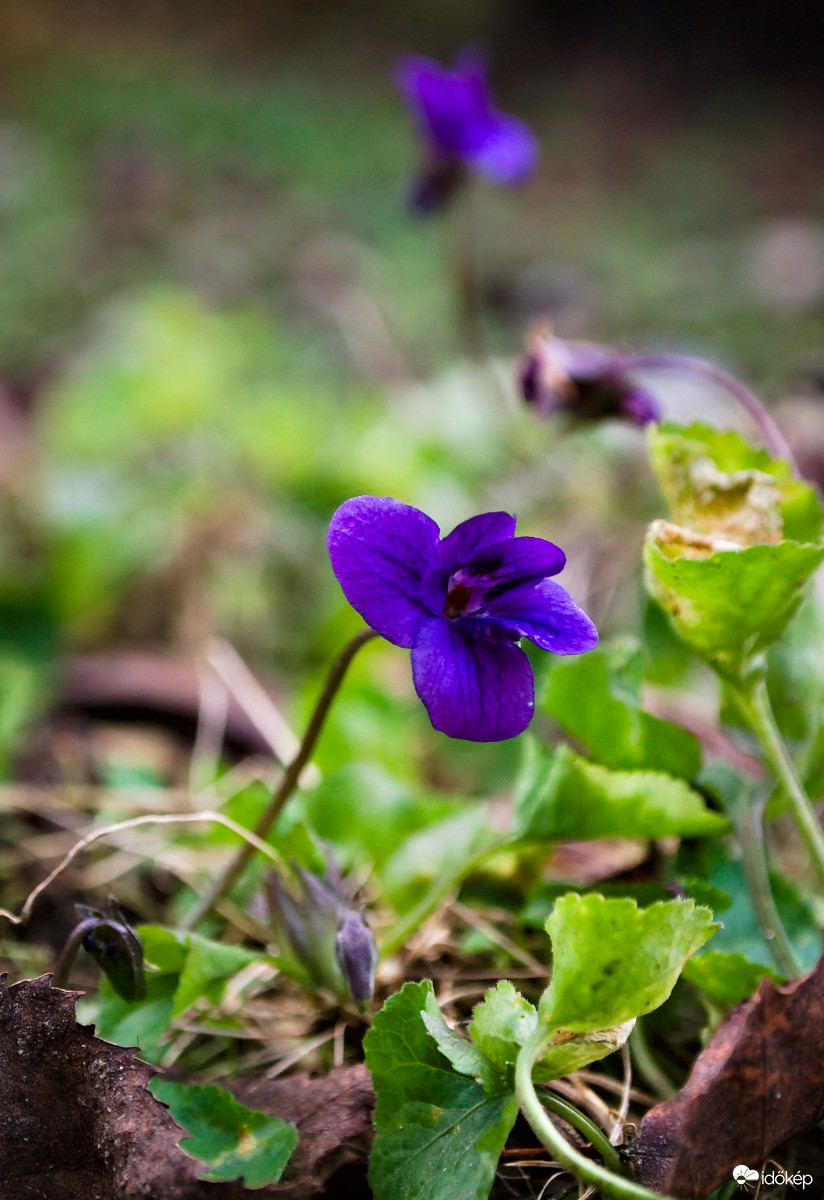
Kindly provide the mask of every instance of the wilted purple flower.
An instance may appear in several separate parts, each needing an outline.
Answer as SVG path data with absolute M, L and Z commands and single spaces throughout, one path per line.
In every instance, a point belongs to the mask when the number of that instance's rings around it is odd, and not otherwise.
M 545 331 L 537 331 L 531 336 L 526 358 L 520 368 L 519 381 L 522 397 L 543 417 L 562 411 L 577 421 L 591 421 L 614 417 L 622 417 L 638 425 L 660 420 L 660 409 L 653 395 L 633 381 L 628 372 L 627 358 L 613 350 L 590 343 L 562 340 Z
M 548 578 L 562 570 L 566 557 L 556 545 L 535 537 L 514 537 L 516 518 L 504 512 L 485 513 L 465 521 L 443 539 L 435 522 L 420 510 L 388 498 L 362 496 L 345 501 L 331 519 L 328 541 L 332 567 L 348 600 L 374 630 L 394 644 L 411 649 L 413 682 L 435 728 L 453 737 L 476 741 L 494 741 L 515 737 L 528 726 L 534 707 L 534 684 L 530 660 L 517 643 L 524 636 L 543 649 L 559 654 L 577 654 L 593 648 L 598 638 L 595 626 L 561 586 Z
M 469 168 L 501 184 L 522 183 L 533 172 L 538 156 L 537 141 L 529 128 L 520 120 L 502 113 L 493 106 L 486 79 L 483 61 L 475 51 L 466 50 L 457 59 L 451 71 L 429 58 L 413 56 L 402 59 L 397 72 L 397 83 L 413 112 L 424 143 L 426 162 L 421 176 L 413 187 L 410 203 L 420 212 L 428 213 L 445 205 Z

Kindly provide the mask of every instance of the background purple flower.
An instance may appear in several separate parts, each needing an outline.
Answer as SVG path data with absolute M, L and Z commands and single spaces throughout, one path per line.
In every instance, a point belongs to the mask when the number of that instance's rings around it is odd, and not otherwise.
M 480 57 L 475 52 L 463 51 L 451 71 L 427 58 L 413 56 L 402 59 L 397 72 L 398 85 L 413 112 L 424 143 L 427 161 L 423 172 L 413 188 L 412 203 L 418 211 L 429 212 L 445 205 L 468 167 L 501 184 L 516 184 L 524 181 L 533 172 L 538 156 L 537 142 L 531 130 L 520 120 L 500 112 L 493 106 Z
M 517 643 L 524 636 L 543 649 L 559 654 L 576 654 L 591 649 L 599 639 L 594 625 L 561 586 L 548 578 L 562 570 L 566 557 L 556 545 L 536 537 L 514 537 L 516 518 L 502 511 L 471 517 L 442 539 L 437 524 L 421 511 L 392 499 L 363 496 L 347 500 L 335 513 L 330 524 L 328 543 L 332 567 L 348 600 L 372 628 L 393 644 L 411 649 L 413 682 L 435 728 L 453 737 L 477 741 L 494 741 L 514 737 L 528 726 L 534 709 L 534 683 L 530 660 Z
M 660 408 L 654 397 L 631 378 L 628 372 L 626 356 L 608 348 L 585 342 L 565 341 L 543 330 L 532 333 L 527 355 L 519 370 L 519 383 L 522 396 L 543 417 L 562 411 L 575 420 L 590 421 L 619 417 L 641 426 L 661 419 Z

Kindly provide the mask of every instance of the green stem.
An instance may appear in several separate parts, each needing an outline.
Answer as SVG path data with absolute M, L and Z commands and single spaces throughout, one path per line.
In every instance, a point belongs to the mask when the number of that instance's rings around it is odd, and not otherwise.
M 515 1087 L 521 1110 L 538 1138 L 552 1156 L 578 1179 L 599 1189 L 602 1196 L 616 1200 L 662 1200 L 661 1193 L 653 1192 L 589 1159 L 572 1147 L 549 1119 L 537 1094 L 532 1079 L 532 1071 L 535 1063 L 551 1040 L 551 1033 L 545 1029 L 538 1029 L 524 1045 L 518 1055 L 515 1072 Z
M 744 866 L 757 923 L 778 968 L 787 978 L 795 978 L 803 973 L 778 911 L 772 892 L 764 842 L 763 819 L 763 803 L 752 807 L 746 806 L 733 815 L 744 856 Z
M 676 1093 L 677 1089 L 654 1057 L 650 1048 L 642 1018 L 637 1019 L 629 1038 L 629 1045 L 632 1061 L 638 1073 L 659 1099 L 669 1099 Z
M 820 880 L 824 886 L 824 832 L 802 784 L 776 724 L 763 677 L 757 676 L 746 680 L 734 688 L 734 695 L 741 712 L 760 744 L 766 761 L 785 794 L 800 832 L 806 844 Z
M 265 839 L 273 827 L 285 804 L 295 789 L 303 770 L 311 756 L 332 704 L 350 664 L 360 648 L 378 635 L 373 629 L 365 629 L 353 638 L 333 662 L 298 751 L 286 769 L 280 785 L 253 832 L 257 839 Z M 182 929 L 191 930 L 212 910 L 229 891 L 245 869 L 255 852 L 255 845 L 245 844 L 210 890 L 179 924 Z
M 599 1153 L 609 1169 L 619 1174 L 624 1174 L 624 1167 L 615 1149 L 605 1134 L 591 1119 L 570 1103 L 555 1093 L 542 1090 L 540 1103 L 579 1131 Z

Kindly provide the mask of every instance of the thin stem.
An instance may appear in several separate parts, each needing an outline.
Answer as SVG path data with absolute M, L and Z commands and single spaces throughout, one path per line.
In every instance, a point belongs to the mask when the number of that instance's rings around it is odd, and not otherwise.
M 580 1132 L 599 1153 L 610 1170 L 623 1175 L 624 1168 L 613 1146 L 602 1130 L 587 1116 L 569 1102 L 552 1091 L 542 1090 L 540 1099 L 543 1106 L 556 1114 Z
M 701 376 L 715 383 L 743 408 L 759 429 L 765 447 L 772 457 L 788 460 L 798 475 L 798 468 L 791 450 L 782 433 L 761 402 L 742 382 L 726 371 L 716 365 L 699 358 L 675 354 L 629 355 L 624 361 L 625 370 L 666 370 Z
M 481 360 L 484 356 L 485 344 L 481 308 L 481 292 L 478 274 L 474 185 L 471 178 L 466 178 L 446 223 L 455 291 L 456 315 L 460 350 L 471 360 Z
M 782 922 L 772 893 L 764 841 L 763 803 L 752 806 L 746 806 L 733 816 L 744 856 L 744 866 L 758 926 L 769 947 L 777 967 L 788 978 L 796 978 L 802 974 L 802 969 Z
M 570 1145 L 549 1119 L 537 1094 L 532 1079 L 532 1071 L 535 1063 L 551 1039 L 551 1033 L 539 1028 L 523 1046 L 516 1061 L 515 1078 L 515 1089 L 521 1109 L 539 1140 L 557 1161 L 580 1180 L 597 1187 L 603 1196 L 617 1200 L 661 1200 L 661 1193 L 653 1192 L 590 1160 Z
M 267 856 L 277 865 L 281 865 L 281 858 L 274 849 L 231 819 L 219 813 L 205 811 L 198 813 L 150 815 L 129 819 L 97 830 L 80 839 L 53 870 L 32 890 L 24 903 L 19 916 L 0 907 L 0 916 L 19 926 L 25 925 L 29 919 L 36 901 L 71 864 L 78 855 L 90 845 L 113 834 L 148 825 L 200 823 L 216 823 L 230 830 L 252 847 Z
M 732 1200 L 736 1195 L 740 1194 L 739 1190 L 739 1186 L 735 1179 L 732 1179 L 719 1191 L 717 1200 Z
M 286 769 L 279 787 L 254 830 L 256 839 L 265 839 L 275 824 L 286 802 L 290 798 L 313 751 L 329 711 L 349 666 L 359 649 L 379 635 L 372 629 L 365 629 L 353 638 L 333 662 L 298 751 Z M 253 857 L 255 846 L 247 843 L 241 849 L 209 891 L 181 922 L 181 929 L 191 930 L 212 910 L 229 891 Z
M 801 834 L 806 844 L 820 880 L 824 886 L 824 833 L 811 803 L 805 792 L 775 721 L 763 677 L 757 676 L 734 687 L 733 693 L 741 712 L 760 744 L 766 761 L 786 796 Z
M 68 982 L 71 970 L 79 950 L 83 938 L 89 932 L 100 924 L 99 918 L 93 917 L 80 922 L 72 931 L 61 954 L 54 971 L 53 986 L 57 988 L 65 988 Z
M 640 1075 L 659 1099 L 670 1099 L 678 1090 L 654 1057 L 650 1048 L 642 1018 L 638 1018 L 630 1034 L 628 1043 L 633 1064 Z

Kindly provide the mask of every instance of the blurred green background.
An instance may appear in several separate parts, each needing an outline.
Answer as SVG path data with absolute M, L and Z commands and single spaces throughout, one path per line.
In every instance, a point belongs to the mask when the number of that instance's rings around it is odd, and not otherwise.
M 622 22 L 595 3 L 567 16 L 524 2 L 309 5 L 9 4 L 0 12 L 0 744 L 7 772 L 20 773 L 21 733 L 57 701 L 80 712 L 119 705 L 110 688 L 70 683 L 77 656 L 94 652 L 107 684 L 114 652 L 152 656 L 157 710 L 168 709 L 168 663 L 197 662 L 211 637 L 226 637 L 277 693 L 297 723 L 330 657 L 360 622 L 344 605 L 325 557 L 325 529 L 334 507 L 353 493 L 389 494 L 427 509 L 445 528 L 486 507 L 517 511 L 522 529 L 558 540 L 570 558 L 564 581 L 606 632 L 647 630 L 672 648 L 641 602 L 636 566 L 643 522 L 657 511 L 638 432 L 616 427 L 571 432 L 535 424 L 514 398 L 514 364 L 531 321 L 547 318 L 561 335 L 699 353 L 737 370 L 771 401 L 794 399 L 788 418 L 816 463 L 824 305 L 824 158 L 818 95 L 785 48 L 760 70 L 757 32 L 710 25 L 701 5 L 681 30 L 650 7 L 629 6 Z M 539 175 L 519 192 L 479 187 L 472 214 L 486 348 L 483 364 L 467 362 L 459 342 L 453 276 L 455 239 L 468 237 L 464 212 L 424 221 L 410 216 L 404 198 L 420 153 L 391 75 L 404 51 L 450 58 L 468 42 L 487 45 L 498 103 L 532 123 L 543 147 Z M 514 748 L 446 746 L 413 697 L 405 653 L 373 646 L 357 666 L 319 754 L 322 766 L 373 759 L 406 779 L 424 771 L 434 785 L 490 792 L 511 770 Z M 682 391 L 663 398 L 675 415 L 692 415 L 717 401 Z

